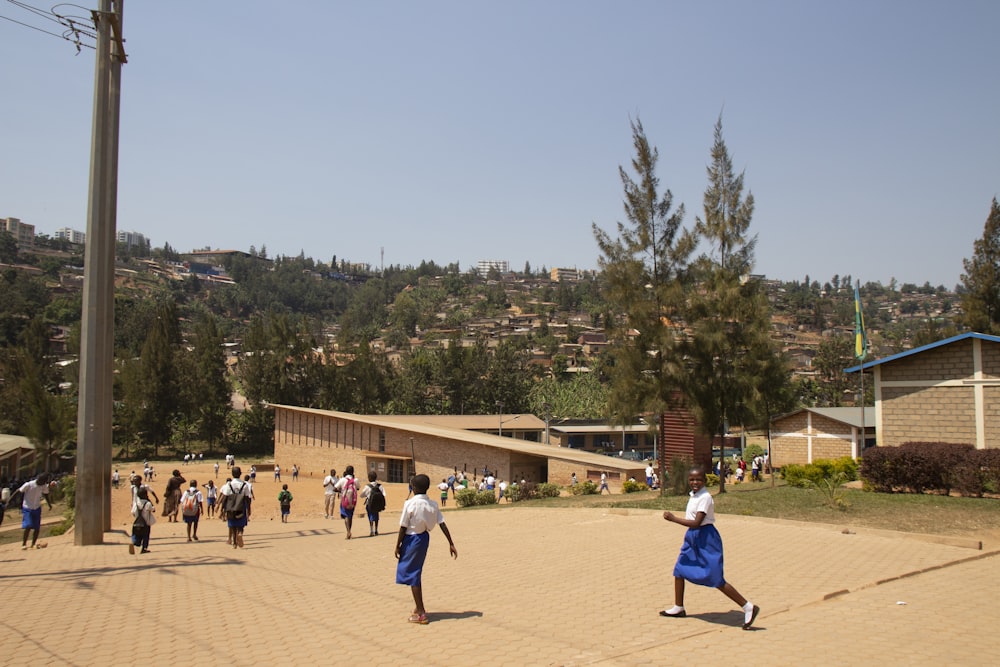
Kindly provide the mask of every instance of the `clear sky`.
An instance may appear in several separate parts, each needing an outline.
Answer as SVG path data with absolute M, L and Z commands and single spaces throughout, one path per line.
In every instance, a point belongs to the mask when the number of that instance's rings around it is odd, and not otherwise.
M 424 259 L 470 267 L 479 259 L 506 259 L 513 269 L 598 266 L 591 222 L 610 230 L 623 218 L 618 168 L 632 159 L 629 117 L 639 117 L 660 155 L 660 180 L 686 208 L 688 226 L 700 215 L 714 124 L 721 112 L 725 141 L 757 204 L 751 228 L 759 235 L 756 272 L 787 280 L 850 274 L 858 279 L 956 285 L 1000 186 L 1000 2 L 985 0 L 711 1 L 436 1 L 127 1 L 124 20 L 129 62 L 123 68 L 118 226 L 180 249 L 266 247 L 269 253 L 378 263 L 409 265 Z M 0 19 L 0 217 L 17 217 L 50 235 L 63 225 L 85 231 L 95 52 Z M 60 32 L 59 27 L 1 0 L 0 15 Z

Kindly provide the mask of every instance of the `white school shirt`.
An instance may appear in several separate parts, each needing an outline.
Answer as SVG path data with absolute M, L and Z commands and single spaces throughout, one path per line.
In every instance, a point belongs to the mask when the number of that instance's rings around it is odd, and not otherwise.
M 714 500 L 707 488 L 703 487 L 698 493 L 691 492 L 689 500 L 686 507 L 685 518 L 689 520 L 695 520 L 698 512 L 704 512 L 705 516 L 702 525 L 709 524 L 714 524 L 715 520 L 714 511 Z
M 41 508 L 42 497 L 49 494 L 49 486 L 47 483 L 41 485 L 37 484 L 37 480 L 32 480 L 22 485 L 19 490 L 23 495 L 22 504 L 22 508 L 28 510 L 36 510 Z
M 436 502 L 432 501 L 426 494 L 418 494 L 407 500 L 404 504 L 400 519 L 400 526 L 406 528 L 406 534 L 413 535 L 429 532 L 439 523 L 444 523 L 444 518 Z

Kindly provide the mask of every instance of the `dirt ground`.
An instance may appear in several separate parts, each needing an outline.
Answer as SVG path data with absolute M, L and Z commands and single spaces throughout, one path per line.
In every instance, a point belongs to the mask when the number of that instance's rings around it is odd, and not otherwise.
M 300 518 L 322 518 L 324 513 L 324 491 L 322 483 L 326 471 L 300 471 L 298 481 L 292 481 L 290 465 L 287 470 L 283 469 L 280 482 L 275 479 L 272 469 L 258 471 L 253 487 L 254 499 L 251 511 L 251 519 L 280 521 L 280 510 L 277 497 L 284 483 L 292 494 L 291 514 Z M 214 472 L 214 460 L 185 465 L 182 461 L 175 463 L 160 461 L 154 463 L 155 476 L 153 482 L 148 484 L 161 500 L 156 504 L 158 521 L 167 521 L 161 515 L 164 490 L 173 470 L 178 470 L 187 481 L 182 488 L 187 488 L 191 481 L 197 481 L 199 489 L 205 494 L 204 486 L 210 479 L 220 488 L 226 481 L 230 474 L 223 461 L 219 461 L 220 467 L 217 478 Z M 126 463 L 113 466 L 118 469 L 122 482 L 119 490 L 112 490 L 112 529 L 131 526 L 131 494 L 128 487 L 128 479 L 133 470 L 140 475 L 142 471 L 142 463 Z M 409 490 L 406 484 L 382 484 L 387 500 L 387 512 L 400 511 Z M 249 474 L 250 464 L 237 460 L 237 465 L 241 467 L 244 475 Z M 364 505 L 359 502 L 356 512 L 358 516 L 364 516 Z M 364 474 L 359 481 L 359 490 L 368 480 Z M 453 501 L 449 500 L 446 506 L 451 506 Z

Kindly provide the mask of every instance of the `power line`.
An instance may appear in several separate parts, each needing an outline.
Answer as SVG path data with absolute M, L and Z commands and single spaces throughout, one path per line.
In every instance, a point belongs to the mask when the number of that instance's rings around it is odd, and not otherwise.
M 46 11 L 17 0 L 6 0 L 11 4 L 36 16 L 56 23 L 66 28 L 63 33 L 59 34 L 19 20 L 0 14 L 0 18 L 33 30 L 71 42 L 76 46 L 78 54 L 83 46 L 94 50 L 96 46 L 82 41 L 86 39 L 96 39 L 96 26 L 93 18 L 58 14 L 54 11 Z M 69 6 L 74 8 L 79 6 L 66 3 L 53 7 Z

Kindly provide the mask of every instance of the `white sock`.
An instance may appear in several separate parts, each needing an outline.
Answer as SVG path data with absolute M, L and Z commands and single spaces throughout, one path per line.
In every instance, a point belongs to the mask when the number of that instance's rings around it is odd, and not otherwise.
M 674 605 L 674 606 L 665 612 L 670 615 L 676 615 L 686 610 L 683 606 Z
M 745 616 L 745 623 L 750 623 L 753 612 L 753 606 L 752 602 L 748 601 L 743 607 L 744 612 Z

